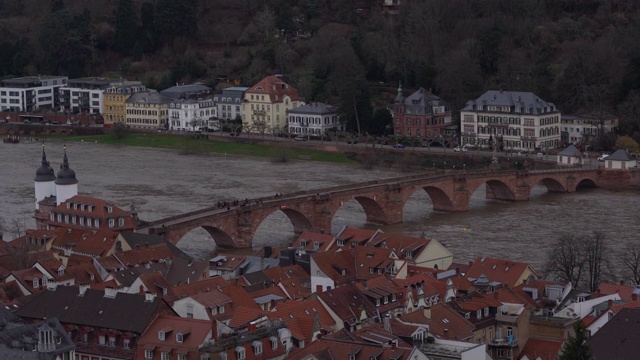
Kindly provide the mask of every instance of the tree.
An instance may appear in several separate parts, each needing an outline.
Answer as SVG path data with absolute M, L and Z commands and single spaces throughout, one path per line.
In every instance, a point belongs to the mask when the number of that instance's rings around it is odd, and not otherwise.
M 380 108 L 375 111 L 372 118 L 370 123 L 368 124 L 367 129 L 368 133 L 375 135 L 384 135 L 385 128 L 390 124 L 391 124 L 393 120 L 393 116 L 387 108 Z
M 120 122 L 115 122 L 112 127 L 112 132 L 113 134 L 116 139 L 120 139 L 124 137 L 127 131 L 126 125 L 124 123 Z
M 582 321 L 577 320 L 573 328 L 575 333 L 573 336 L 569 336 L 562 349 L 561 354 L 558 358 L 558 360 L 592 360 L 591 348 L 586 343 L 588 336 L 587 331 Z
M 610 259 L 611 250 L 607 242 L 604 234 L 596 231 L 590 234 L 572 234 L 562 235 L 555 244 L 551 247 L 547 253 L 547 262 L 545 266 L 545 271 L 547 276 L 551 276 L 560 281 L 565 280 L 570 281 L 575 288 L 583 288 L 589 291 L 595 292 L 601 282 L 611 274 L 612 267 Z
M 632 133 L 636 131 L 640 131 L 640 90 L 632 90 L 627 96 L 622 104 L 620 104 L 618 108 L 621 120 L 621 124 L 620 124 L 624 131 L 628 134 Z
M 624 135 L 618 138 L 616 142 L 616 148 L 619 149 L 626 150 L 631 153 L 636 153 L 640 152 L 640 146 L 634 139 L 629 136 Z
M 120 0 L 115 11 L 115 33 L 114 37 L 115 47 L 121 54 L 128 55 L 132 54 L 136 44 L 139 35 L 138 28 L 138 21 L 132 0 Z
M 619 258 L 622 264 L 624 273 L 633 280 L 636 285 L 640 284 L 640 247 L 635 244 L 628 244 L 619 254 Z

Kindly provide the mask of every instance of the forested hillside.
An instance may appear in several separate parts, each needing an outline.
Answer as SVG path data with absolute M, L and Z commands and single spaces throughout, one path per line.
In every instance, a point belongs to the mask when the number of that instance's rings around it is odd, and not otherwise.
M 266 74 L 281 74 L 299 89 L 307 100 L 329 101 L 340 105 L 351 119 L 357 110 L 360 120 L 374 132 L 373 113 L 393 100 L 399 81 L 407 92 L 420 86 L 431 89 L 458 109 L 468 100 L 491 88 L 532 91 L 545 99 L 556 103 L 564 113 L 617 113 L 625 121 L 621 129 L 624 133 L 637 133 L 640 122 L 640 1 L 629 0 L 404 0 L 398 15 L 383 14 L 378 0 L 2 0 L 0 4 L 0 76 L 63 74 L 73 77 L 86 76 L 117 76 L 142 80 L 148 87 L 161 89 L 177 82 L 203 81 L 212 86 L 228 84 L 225 80 L 234 80 L 243 85 L 251 85 Z

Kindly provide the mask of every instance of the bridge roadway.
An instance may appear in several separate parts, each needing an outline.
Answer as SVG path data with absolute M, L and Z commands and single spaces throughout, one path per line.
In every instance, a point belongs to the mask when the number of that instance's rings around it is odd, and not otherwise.
M 365 211 L 368 222 L 387 224 L 403 222 L 403 205 L 412 194 L 421 189 L 427 192 L 432 200 L 434 211 L 467 211 L 470 196 L 481 185 L 487 183 L 487 198 L 516 201 L 528 200 L 531 188 L 540 183 L 544 184 L 550 192 L 574 192 L 582 181 L 589 181 L 591 186 L 597 186 L 600 170 L 596 167 L 541 170 L 496 171 L 484 170 L 446 170 L 320 189 L 304 191 L 272 196 L 247 199 L 248 206 L 241 200 L 234 207 L 232 199 L 223 199 L 229 207 L 214 206 L 161 219 L 143 224 L 137 231 L 164 235 L 175 244 L 188 232 L 199 227 L 204 228 L 215 240 L 219 247 L 250 247 L 253 235 L 262 221 L 275 211 L 283 211 L 291 221 L 296 234 L 306 230 L 321 231 L 331 228 L 331 221 L 336 211 L 347 201 L 354 199 L 358 201 Z

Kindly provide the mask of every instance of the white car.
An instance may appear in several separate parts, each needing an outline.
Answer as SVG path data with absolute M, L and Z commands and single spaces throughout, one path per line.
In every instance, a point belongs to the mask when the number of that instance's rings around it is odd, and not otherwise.
M 606 158 L 609 157 L 609 154 L 603 154 L 596 159 L 599 161 L 605 161 Z
M 454 148 L 454 152 L 467 152 L 467 148 L 466 146 L 460 147 L 461 146 L 457 146 Z
M 294 138 L 295 141 L 306 141 L 307 139 L 307 137 L 302 135 L 299 135 Z

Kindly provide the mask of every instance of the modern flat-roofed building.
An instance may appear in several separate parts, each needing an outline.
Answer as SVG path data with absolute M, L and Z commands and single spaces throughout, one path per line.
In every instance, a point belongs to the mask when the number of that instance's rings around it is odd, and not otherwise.
M 495 145 L 508 149 L 528 151 L 532 151 L 537 148 L 544 149 L 552 149 L 561 146 L 561 114 L 554 104 L 546 101 L 531 92 L 489 90 L 476 99 L 468 101 L 466 105 L 461 111 L 461 140 L 462 144 Z
M 114 84 L 120 83 L 122 79 L 115 79 L 92 77 L 75 79 L 68 80 L 67 85 L 59 89 L 60 99 L 60 106 L 61 110 L 77 113 L 101 114 L 104 112 L 103 107 L 103 93 Z
M 0 111 L 31 112 L 41 109 L 53 109 L 59 104 L 58 89 L 66 85 L 68 80 L 67 76 L 29 76 L 4 80 L 1 82 L 0 91 Z

